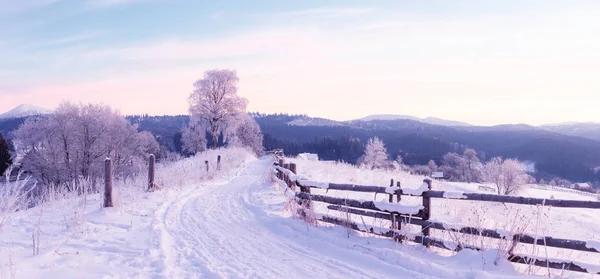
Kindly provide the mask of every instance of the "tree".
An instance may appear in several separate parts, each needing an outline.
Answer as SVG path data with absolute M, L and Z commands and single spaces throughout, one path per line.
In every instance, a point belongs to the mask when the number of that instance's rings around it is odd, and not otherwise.
M 138 133 L 136 127 L 131 125 L 117 112 L 104 105 L 76 105 L 68 103 L 62 103 L 51 115 L 29 119 L 14 132 L 17 152 L 22 157 L 21 162 L 24 170 L 29 172 L 43 185 L 65 185 L 69 190 L 73 189 L 71 183 L 78 183 L 79 178 L 90 179 L 93 183 L 102 176 L 104 158 L 109 157 L 113 162 L 115 175 L 127 175 L 133 173 L 146 158 L 149 152 L 158 152 L 159 146 L 151 133 Z
M 197 119 L 191 119 L 189 123 L 184 127 L 183 127 L 181 132 L 182 150 L 183 151 L 188 154 L 195 154 L 206 149 L 206 128 L 201 126 L 201 122 Z
M 230 137 L 230 141 L 232 146 L 242 146 L 250 148 L 255 154 L 260 155 L 264 152 L 263 141 L 263 135 L 259 125 L 257 123 L 250 115 L 244 114 L 240 123 L 234 133 Z
M 434 160 L 430 160 L 428 163 L 428 166 L 431 172 L 431 175 L 438 170 L 438 167 Z
M 442 160 L 442 164 L 440 168 L 441 171 L 444 172 L 444 176 L 448 178 L 453 181 L 464 181 L 465 175 L 464 166 L 466 165 L 465 160 L 463 157 L 456 153 L 448 153 L 443 156 Z
M 3 175 L 6 170 L 12 163 L 11 155 L 9 151 L 9 146 L 1 132 L 0 135 L 0 176 Z
M 364 154 L 358 161 L 360 165 L 364 165 L 369 168 L 372 169 L 385 167 L 388 163 L 388 156 L 386 148 L 384 143 L 379 138 L 375 137 L 370 139 L 365 146 Z
M 526 183 L 527 174 L 526 175 L 520 162 L 515 159 L 503 159 L 500 157 L 493 158 L 484 165 L 483 171 L 483 175 L 486 182 L 491 182 L 496 186 L 498 194 L 505 195 L 510 195 L 519 191 L 523 183 Z
M 204 73 L 204 77 L 194 83 L 194 92 L 190 95 L 189 100 L 190 106 L 189 110 L 193 117 L 205 120 L 208 124 L 208 128 L 212 138 L 212 149 L 216 148 L 219 136 L 228 126 L 237 126 L 234 121 L 239 118 L 239 114 L 245 112 L 248 101 L 244 98 L 237 95 L 237 84 L 239 80 L 235 71 L 229 70 L 212 70 Z
M 473 149 L 467 148 L 463 153 L 463 164 L 461 167 L 463 174 L 464 178 L 468 183 L 473 182 L 477 182 L 481 180 L 481 171 L 480 173 L 481 164 L 477 152 Z

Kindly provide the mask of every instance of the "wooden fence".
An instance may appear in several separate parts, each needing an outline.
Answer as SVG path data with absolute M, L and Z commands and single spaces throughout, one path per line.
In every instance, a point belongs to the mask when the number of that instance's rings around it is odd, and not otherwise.
M 339 225 L 359 231 L 392 238 L 396 241 L 411 241 L 423 244 L 428 247 L 436 247 L 457 252 L 463 249 L 481 250 L 476 247 L 467 247 L 430 237 L 430 230 L 432 229 L 510 241 L 511 247 L 508 252 L 508 260 L 515 263 L 532 265 L 549 268 L 580 272 L 593 273 L 586 265 L 565 261 L 560 261 L 536 258 L 513 254 L 512 252 L 517 243 L 532 244 L 550 247 L 597 253 L 600 253 L 600 241 L 592 243 L 584 241 L 547 237 L 538 237 L 525 234 L 508 235 L 502 231 L 464 226 L 464 227 L 429 221 L 432 209 L 431 199 L 439 198 L 473 201 L 496 202 L 529 205 L 539 205 L 568 208 L 586 208 L 599 209 L 600 214 L 600 202 L 589 201 L 547 199 L 474 193 L 465 193 L 438 191 L 432 190 L 431 180 L 425 179 L 421 190 L 407 189 L 402 189 L 399 181 L 395 186 L 392 179 L 390 187 L 327 183 L 310 181 L 298 176 L 295 164 L 285 164 L 283 159 L 279 158 L 275 165 L 277 178 L 284 182 L 293 191 L 298 203 L 307 206 L 314 202 L 320 202 L 328 204 L 327 209 L 357 215 L 386 220 L 392 222 L 390 228 L 384 228 L 355 223 L 350 220 L 321 214 L 318 221 Z M 372 201 L 364 201 L 313 194 L 311 188 L 369 193 L 376 193 L 389 195 L 389 203 L 384 204 Z M 402 196 L 417 196 L 422 198 L 422 205 L 412 207 L 399 205 Z M 421 233 L 411 235 L 400 230 L 401 226 L 409 224 L 421 227 Z M 301 189 L 298 193 L 295 188 Z

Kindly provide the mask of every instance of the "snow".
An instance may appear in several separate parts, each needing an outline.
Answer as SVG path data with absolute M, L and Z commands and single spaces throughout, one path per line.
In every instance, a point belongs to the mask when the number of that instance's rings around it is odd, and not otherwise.
M 445 227 L 459 230 L 464 227 L 497 230 L 505 239 L 503 240 L 432 229 L 431 236 L 444 242 L 459 244 L 464 247 L 476 247 L 486 252 L 492 250 L 507 249 L 510 245 L 513 234 L 526 234 L 540 238 L 547 236 L 557 238 L 580 240 L 588 240 L 589 247 L 600 241 L 600 216 L 597 209 L 574 209 L 474 201 L 459 199 L 444 199 L 432 198 L 431 221 L 443 223 Z M 391 178 L 401 183 L 403 192 L 417 195 L 427 190 L 423 182 L 426 177 L 413 175 L 393 170 L 359 168 L 345 163 L 336 163 L 314 162 L 286 159 L 297 164 L 298 173 L 313 180 L 334 183 L 378 186 L 387 188 L 386 194 L 378 194 L 343 191 L 329 191 L 314 188 L 312 193 L 358 200 L 377 200 L 382 196 L 393 193 L 396 187 L 389 187 Z M 513 252 L 542 258 L 553 257 L 565 261 L 574 261 L 594 265 L 600 264 L 600 254 L 596 253 L 553 248 L 540 245 L 518 244 Z M 583 192 L 545 187 L 538 185 L 527 185 L 517 194 L 521 196 L 548 199 L 553 195 L 556 199 L 597 201 L 596 195 L 582 195 Z M 348 218 L 357 224 L 375 225 L 386 228 L 390 226 L 389 221 L 362 216 L 331 210 L 321 203 L 313 203 L 315 213 L 321 213 L 340 218 Z M 449 182 L 436 180 L 432 188 L 437 191 L 469 193 L 488 193 L 478 188 L 482 185 L 491 186 L 487 184 Z M 535 267 L 530 271 L 526 265 L 508 263 L 520 274 L 532 273 L 548 277 L 548 269 Z M 418 206 L 422 204 L 422 198 L 418 196 L 406 196 L 402 195 L 399 205 L 410 206 Z M 586 274 L 558 270 L 551 270 L 553 277 L 588 278 Z M 456 259 L 461 253 L 456 254 L 433 248 L 431 252 L 444 257 L 449 261 Z M 402 224 L 401 231 L 405 233 L 420 233 L 420 226 Z M 486 259 L 485 271 L 496 266 Z M 449 275 L 445 278 L 461 278 L 461 275 Z M 415 246 L 408 243 L 398 249 Z M 484 255 L 477 253 L 475 257 L 481 259 Z M 472 265 L 474 270 L 483 266 Z
M 422 205 L 412 206 L 403 205 L 399 204 L 392 203 L 381 201 L 383 202 L 374 202 L 375 205 L 378 209 L 389 212 L 394 212 L 402 214 L 413 215 L 419 214 L 419 210 L 425 209 Z
M 0 119 L 6 119 L 23 117 L 35 115 L 39 115 L 48 114 L 52 112 L 51 110 L 31 105 L 26 104 L 22 104 L 2 114 L 0 114 Z
M 309 180 L 299 180 L 298 183 L 303 186 L 315 187 L 318 188 L 323 189 L 327 189 L 329 188 L 329 184 L 328 182 L 324 182 Z
M 511 239 L 513 234 L 510 231 L 502 229 L 496 229 L 496 233 L 497 231 L 499 235 L 504 239 Z
M 445 191 L 443 195 L 444 198 L 453 199 L 464 199 L 468 198 L 464 195 L 464 192 L 456 191 Z
M 586 242 L 586 248 L 594 249 L 599 252 L 600 252 L 600 241 L 589 240 L 587 241 Z
M 406 188 L 402 188 L 403 193 L 406 194 L 414 196 L 420 196 L 424 194 L 422 193 L 429 190 L 428 185 L 427 183 L 423 182 L 420 187 L 419 187 L 415 189 Z
M 270 278 L 535 278 L 520 274 L 518 267 L 499 257 L 502 251 L 492 248 L 482 252 L 464 250 L 449 256 L 426 248 L 419 244 L 401 243 L 327 224 L 310 225 L 295 217 L 286 207 L 295 194 L 272 176 L 272 158 L 265 157 L 258 159 L 241 150 L 212 150 L 178 162 L 157 165 L 156 180 L 162 187 L 156 192 L 145 192 L 145 175 L 127 182 L 115 181 L 114 190 L 118 197 L 115 208 L 101 209 L 102 196 L 98 194 L 86 196 L 66 196 L 38 207 L 9 214 L 5 225 L 0 228 L 0 278 Z M 422 177 L 396 176 L 391 172 L 376 172 L 351 168 L 347 165 L 305 161 L 322 167 L 313 169 L 305 165 L 298 165 L 299 173 L 313 181 L 347 182 L 368 185 L 384 185 L 392 175 L 407 186 L 422 182 Z M 598 233 L 595 211 L 582 210 L 570 215 L 553 208 L 549 217 L 562 216 L 561 222 L 579 222 L 572 226 L 562 226 L 564 232 L 576 234 L 572 238 L 593 239 L 587 244 L 595 246 Z M 458 210 L 466 219 L 475 203 L 457 200 L 434 199 L 433 216 L 445 222 L 454 215 L 444 210 Z M 420 197 L 402 197 L 402 203 L 376 202 L 377 206 L 393 212 L 413 212 L 421 208 Z M 222 155 L 222 171 L 206 174 L 202 167 L 205 160 L 215 160 L 217 155 Z M 361 226 L 389 232 L 389 224 L 360 218 L 352 220 Z M 437 187 L 443 190 L 466 191 L 473 185 L 440 183 Z M 40 230 L 40 255 L 32 255 L 32 235 Z M 509 218 L 500 205 L 489 212 L 489 219 Z M 336 214 L 315 202 L 315 216 Z M 413 238 L 420 232 L 403 226 L 397 233 Z M 443 238 L 444 243 L 451 247 L 463 243 Z M 373 200 L 373 194 L 360 193 L 365 200 Z M 333 181 L 328 176 L 338 176 L 347 181 Z M 332 191 L 339 195 L 346 195 L 341 191 Z M 328 190 L 316 188 L 315 193 Z M 342 177 L 337 169 L 347 174 Z
M 399 190 L 402 188 L 395 186 L 390 186 L 392 187 L 387 187 L 385 190 L 386 193 L 390 194 L 394 194 Z

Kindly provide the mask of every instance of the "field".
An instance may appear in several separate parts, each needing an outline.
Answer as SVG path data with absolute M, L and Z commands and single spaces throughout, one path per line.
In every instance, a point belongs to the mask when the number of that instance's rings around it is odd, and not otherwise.
M 464 237 L 432 231 L 434 235 L 448 241 L 466 243 L 483 248 L 481 252 L 466 250 L 453 254 L 412 243 L 401 243 L 322 223 L 308 224 L 292 214 L 290 201 L 283 187 L 273 179 L 273 157 L 256 158 L 244 149 L 221 149 L 201 153 L 194 157 L 174 162 L 163 162 L 158 164 L 156 181 L 160 189 L 151 193 L 146 191 L 146 174 L 115 181 L 116 203 L 115 208 L 101 208 L 101 193 L 78 194 L 55 192 L 34 208 L 0 211 L 0 278 L 239 278 L 407 278 L 533 278 L 537 275 L 547 275 L 547 270 L 512 264 L 500 257 L 505 244 L 476 237 Z M 598 240 L 600 219 L 593 210 L 571 210 L 541 207 L 525 207 L 476 203 L 457 200 L 434 200 L 432 218 L 449 223 L 521 231 L 534 234 L 585 240 Z M 387 186 L 391 178 L 401 182 L 404 188 L 415 188 L 422 184 L 423 177 L 400 173 L 359 169 L 345 164 L 292 160 L 298 162 L 298 173 L 313 180 Z M 599 259 L 583 253 L 571 253 L 537 247 L 532 253 L 532 247 L 522 246 L 523 254 L 574 260 L 593 264 Z M 578 194 L 530 188 L 523 189 L 522 195 L 576 199 L 594 199 Z M 354 217 L 328 210 L 323 206 L 315 204 L 317 214 L 337 215 L 370 225 L 389 226 L 385 222 Z M 457 191 L 479 191 L 477 184 L 447 183 L 435 181 L 433 188 Z M 572 278 L 593 278 L 593 275 L 558 271 L 555 277 Z M 387 195 L 352 195 L 352 199 L 387 200 Z M 217 155 L 222 155 L 221 171 L 214 169 Z M 404 204 L 420 203 L 417 197 L 403 199 Z M 403 226 L 404 230 L 418 231 L 418 227 Z M 346 196 L 340 192 L 328 191 L 328 195 Z M 207 159 L 211 167 L 207 173 L 204 163 Z

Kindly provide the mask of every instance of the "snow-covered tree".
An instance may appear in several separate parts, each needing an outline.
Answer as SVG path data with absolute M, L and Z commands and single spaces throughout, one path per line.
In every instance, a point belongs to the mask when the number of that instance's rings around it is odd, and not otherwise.
M 442 160 L 442 164 L 439 169 L 444 172 L 444 176 L 448 177 L 451 181 L 464 181 L 464 166 L 466 165 L 465 160 L 463 157 L 456 153 L 448 153 L 443 156 Z
M 522 186 L 526 181 L 527 175 L 526 175 L 520 162 L 515 159 L 503 159 L 500 157 L 493 158 L 484 165 L 483 172 L 483 176 L 486 182 L 492 183 L 496 186 L 498 194 L 507 195 L 513 194 L 519 191 Z
M 264 152 L 263 141 L 263 135 L 259 125 L 250 115 L 244 114 L 240 123 L 232 136 L 230 136 L 230 145 L 237 146 L 244 146 L 249 148 L 258 155 L 260 155 Z
M 428 163 L 428 166 L 430 170 L 432 173 L 437 171 L 438 169 L 438 167 L 434 160 L 430 160 Z
M 8 144 L 3 135 L 0 132 L 0 176 L 2 176 L 4 172 L 12 163 L 11 157 Z
M 388 165 L 388 156 L 386 148 L 384 143 L 377 137 L 369 139 L 369 140 L 365 146 L 365 150 L 364 154 L 358 161 L 358 165 L 363 165 L 371 169 L 380 168 L 384 167 Z
M 15 131 L 15 140 L 18 154 L 22 157 L 21 162 L 25 171 L 29 171 L 40 183 L 48 185 L 56 185 L 75 182 L 80 178 L 95 180 L 103 174 L 103 161 L 107 156 L 113 160 L 115 175 L 125 175 L 135 171 L 140 162 L 146 159 L 148 152 L 157 152 L 159 148 L 153 136 L 149 133 L 138 133 L 136 127 L 132 126 L 117 112 L 104 105 L 76 105 L 68 103 L 62 103 L 55 112 L 46 116 L 29 119 Z
M 482 166 L 479 159 L 477 152 L 473 149 L 468 148 L 463 152 L 463 156 L 464 160 L 461 168 L 464 178 L 468 183 L 473 182 L 479 182 L 481 179 L 481 168 Z
M 195 154 L 206 149 L 207 142 L 206 139 L 206 128 L 201 125 L 201 121 L 197 119 L 191 119 L 188 125 L 182 128 L 182 139 L 181 137 L 183 151 L 189 154 Z
M 238 127 L 234 122 L 240 119 L 240 114 L 245 113 L 248 101 L 244 98 L 237 95 L 237 84 L 239 80 L 234 70 L 211 70 L 204 73 L 204 77 L 194 83 L 194 92 L 190 95 L 189 100 L 190 107 L 189 110 L 192 116 L 203 120 L 208 123 L 208 129 L 212 138 L 212 148 L 216 148 L 219 136 L 228 127 Z

